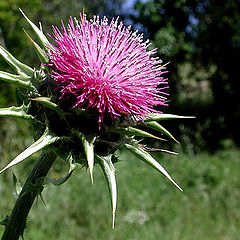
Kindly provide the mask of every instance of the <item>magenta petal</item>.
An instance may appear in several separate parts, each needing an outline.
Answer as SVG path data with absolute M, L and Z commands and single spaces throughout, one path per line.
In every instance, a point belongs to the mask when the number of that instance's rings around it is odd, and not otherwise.
M 133 116 L 135 119 L 143 117 L 148 113 L 157 112 L 154 108 L 154 105 L 166 105 L 166 93 L 162 91 L 167 88 L 167 80 L 162 77 L 164 69 L 161 65 L 162 61 L 153 56 L 156 52 L 156 48 L 148 52 L 149 41 L 143 42 L 143 35 L 131 31 L 129 26 L 127 29 L 122 23 L 113 19 L 109 24 L 107 18 L 100 19 L 99 16 L 94 16 L 92 20 L 87 20 L 85 15 L 80 21 L 70 18 L 66 28 L 62 22 L 62 29 L 53 26 L 53 35 L 51 36 L 55 43 L 49 50 L 49 55 L 51 62 L 49 65 L 53 69 L 52 74 L 53 79 L 60 86 L 62 94 L 74 94 L 76 97 L 75 107 L 86 106 L 86 108 L 98 108 L 100 126 L 107 111 L 113 119 L 121 114 Z

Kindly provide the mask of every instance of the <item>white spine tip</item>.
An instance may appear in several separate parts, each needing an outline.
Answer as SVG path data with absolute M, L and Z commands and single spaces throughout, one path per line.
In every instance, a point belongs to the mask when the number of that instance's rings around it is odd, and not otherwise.
M 183 192 L 183 189 L 177 184 L 173 181 L 172 183 L 182 192 Z
M 90 170 L 90 175 L 91 183 L 93 184 L 94 183 L 93 178 L 93 171 Z
M 115 212 L 112 212 L 112 229 L 116 228 L 115 227 Z

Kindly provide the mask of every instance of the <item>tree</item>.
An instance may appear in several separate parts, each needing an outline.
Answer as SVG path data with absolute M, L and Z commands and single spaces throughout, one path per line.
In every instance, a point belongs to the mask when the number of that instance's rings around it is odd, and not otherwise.
M 228 132 L 228 135 L 234 138 L 235 142 L 240 143 L 239 137 L 240 133 L 239 125 L 240 119 L 240 104 L 239 95 L 240 83 L 238 73 L 239 75 L 240 43 L 240 1 L 235 0 L 223 1 L 219 5 L 219 1 L 212 0 L 210 1 L 202 1 L 195 10 L 195 16 L 199 19 L 199 23 L 197 31 L 198 34 L 196 40 L 197 53 L 201 62 L 204 66 L 215 65 L 217 69 L 215 73 L 210 80 L 215 101 L 214 102 L 216 115 L 223 119 L 224 127 Z
M 149 38 L 153 40 L 153 44 L 159 48 L 159 56 L 166 62 L 170 60 L 169 71 L 168 76 L 170 80 L 171 95 L 174 95 L 173 101 L 177 101 L 177 111 L 181 111 L 184 102 L 178 100 L 187 90 L 184 88 L 178 88 L 187 80 L 190 86 L 198 82 L 198 75 L 202 70 L 202 79 L 208 82 L 213 94 L 213 103 L 200 103 L 200 105 L 192 109 L 192 114 L 197 115 L 196 125 L 192 127 L 195 132 L 200 132 L 205 139 L 205 145 L 211 146 L 211 142 L 214 142 L 213 148 L 219 147 L 219 140 L 229 137 L 233 137 L 236 142 L 240 143 L 239 137 L 240 105 L 238 94 L 238 89 L 240 89 L 240 82 L 238 79 L 238 70 L 240 50 L 240 2 L 237 0 L 224 1 L 210 0 L 197 0 L 193 1 L 183 0 L 171 1 L 173 0 L 152 0 L 144 1 L 138 0 L 135 4 L 135 12 L 131 17 L 135 23 L 140 23 L 149 34 Z M 186 62 L 190 67 L 189 74 L 191 76 L 186 79 L 181 79 L 180 76 Z M 187 103 L 188 109 L 192 102 Z M 210 94 L 206 90 L 205 94 Z M 205 126 L 206 130 L 202 130 Z

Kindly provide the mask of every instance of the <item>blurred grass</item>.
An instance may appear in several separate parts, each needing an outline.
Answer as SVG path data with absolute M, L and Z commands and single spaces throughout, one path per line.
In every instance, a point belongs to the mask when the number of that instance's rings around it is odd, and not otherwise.
M 142 239 L 153 240 L 157 239 L 172 240 L 190 240 L 238 239 L 240 232 L 239 226 L 240 222 L 240 187 L 239 176 L 240 168 L 239 161 L 240 151 L 235 149 L 221 150 L 214 155 L 204 153 L 193 156 L 182 154 L 178 157 L 162 154 L 157 157 L 183 189 L 183 194 L 179 191 L 161 175 L 133 157 L 121 156 L 128 161 L 123 161 L 117 164 L 118 202 L 116 225 L 115 229 L 111 230 L 111 209 L 107 186 L 100 168 L 96 167 L 94 173 L 95 183 L 91 185 L 88 172 L 83 169 L 75 171 L 70 180 L 61 186 L 57 187 L 49 185 L 44 190 L 43 195 L 46 206 L 39 200 L 30 213 L 24 239 L 32 240 L 59 239 L 57 240 L 76 239 L 120 240 L 125 239 L 137 240 Z M 0 215 L 2 220 L 13 206 L 14 200 L 11 194 L 11 186 L 10 182 L 11 170 L 0 176 L 0 192 L 1 196 Z M 23 182 L 33 162 L 33 158 L 13 169 Z M 51 173 L 52 177 L 63 174 L 62 167 L 66 167 L 63 162 L 57 161 Z

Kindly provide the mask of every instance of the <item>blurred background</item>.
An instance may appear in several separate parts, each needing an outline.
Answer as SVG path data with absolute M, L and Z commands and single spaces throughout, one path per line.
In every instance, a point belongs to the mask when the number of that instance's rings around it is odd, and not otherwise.
M 159 56 L 165 63 L 170 62 L 167 67 L 170 90 L 169 106 L 162 110 L 166 113 L 197 116 L 195 120 L 185 120 L 166 122 L 164 126 L 170 130 L 181 143 L 181 145 L 170 142 L 162 147 L 160 142 L 155 145 L 179 152 L 179 156 L 156 154 L 158 159 L 180 185 L 184 189 L 184 193 L 180 193 L 158 173 L 132 158 L 122 156 L 123 161 L 117 164 L 118 194 L 119 198 L 115 231 L 111 229 L 111 211 L 107 187 L 102 173 L 96 168 L 94 185 L 90 184 L 88 173 L 84 169 L 76 171 L 68 182 L 59 187 L 47 186 L 43 194 L 46 206 L 40 201 L 32 208 L 24 238 L 37 240 L 48 239 L 165 239 L 183 240 L 204 239 L 238 239 L 240 232 L 240 182 L 239 178 L 240 168 L 240 126 L 240 99 L 239 95 L 240 85 L 239 73 L 240 41 L 240 0 L 221 1 L 211 0 L 94 0 L 51 0 L 0 0 L 0 44 L 6 48 L 20 60 L 32 66 L 38 67 L 39 63 L 32 47 L 23 30 L 31 31 L 18 9 L 20 7 L 34 23 L 41 22 L 44 33 L 51 33 L 51 25 L 60 25 L 60 18 L 66 22 L 69 16 L 77 16 L 84 11 L 90 17 L 95 14 L 111 18 L 119 16 L 125 25 L 130 25 L 144 34 L 145 39 L 150 39 L 152 46 L 157 47 Z M 27 146 L 33 142 L 26 122 L 3 118 L 0 121 L 0 164 L 1 168 Z M 15 200 L 12 194 L 12 170 L 0 175 L 0 219 L 4 219 L 5 215 L 9 214 Z M 0 107 L 15 105 L 15 87 L 0 81 Z M 23 183 L 37 156 L 36 154 L 26 162 L 12 169 Z M 60 160 L 55 164 L 51 173 L 52 177 L 59 177 L 67 171 L 67 166 Z M 1 58 L 0 60 L 0 70 L 11 71 Z

